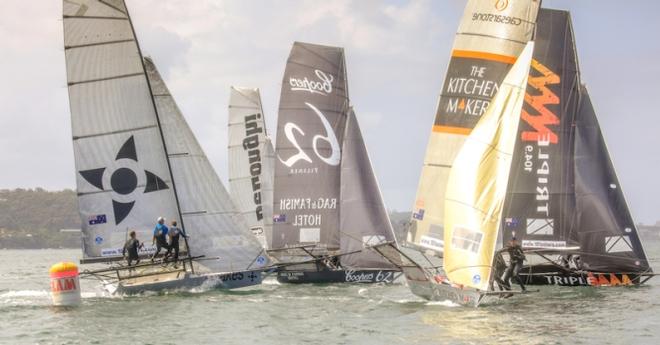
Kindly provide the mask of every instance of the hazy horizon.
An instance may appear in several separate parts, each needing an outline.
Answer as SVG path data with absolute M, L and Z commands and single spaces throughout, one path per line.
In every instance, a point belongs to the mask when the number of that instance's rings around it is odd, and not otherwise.
M 227 106 L 230 85 L 260 87 L 269 131 L 274 135 L 281 80 L 287 56 L 294 40 L 345 47 L 351 100 L 355 108 L 388 209 L 411 210 L 439 92 L 444 79 L 453 38 L 466 1 L 345 0 L 320 3 L 308 0 L 282 2 L 268 1 L 202 1 L 188 2 L 147 0 L 139 1 L 127 0 L 143 52 L 153 57 L 178 104 L 218 173 L 227 184 Z M 655 177 L 660 161 L 654 149 L 660 146 L 660 124 L 655 99 L 659 91 L 660 67 L 655 60 L 660 53 L 660 41 L 655 36 L 660 30 L 660 23 L 654 15 L 660 7 L 657 1 L 637 1 L 634 6 L 623 6 L 620 1 L 593 1 L 545 0 L 544 7 L 571 10 L 583 81 L 588 85 L 610 153 L 636 223 L 654 224 L 660 217 L 660 206 L 653 197 L 660 192 L 660 180 Z M 0 88 L 0 189 L 41 187 L 47 190 L 76 189 L 62 36 L 61 1 L 46 1 L 36 6 L 31 2 L 11 0 L 0 3 L 0 38 L 6 45 L 0 61 L 0 70 L 5 78 Z

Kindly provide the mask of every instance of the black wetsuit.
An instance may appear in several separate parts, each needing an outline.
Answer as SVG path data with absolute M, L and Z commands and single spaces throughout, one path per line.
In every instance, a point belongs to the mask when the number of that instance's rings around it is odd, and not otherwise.
M 511 245 L 506 248 L 510 258 L 510 263 L 506 270 L 503 278 L 502 278 L 505 283 L 510 287 L 510 279 L 513 278 L 520 286 L 523 291 L 527 290 L 526 289 L 522 280 L 519 275 L 519 272 L 522 268 L 524 260 L 526 259 L 523 251 L 520 245 L 516 244 L 515 245 Z
M 169 229 L 170 233 L 170 237 L 171 241 L 169 245 L 171 249 L 174 253 L 174 260 L 177 261 L 179 256 L 179 241 L 181 236 L 186 237 L 182 230 L 177 227 L 172 227 Z
M 131 264 L 134 259 L 135 261 L 136 266 L 139 262 L 141 260 L 139 259 L 138 250 L 140 246 L 140 242 L 136 239 L 134 238 L 130 238 L 132 239 L 127 240 L 123 248 L 123 255 L 125 255 L 129 266 L 133 265 Z M 127 257 L 126 253 L 128 253 Z
M 507 268 L 505 260 L 502 256 L 502 252 L 498 251 L 494 257 L 493 268 L 493 278 L 490 284 L 490 290 L 494 290 L 493 283 L 497 283 L 499 290 L 501 291 L 505 289 L 510 291 L 510 285 L 502 279 L 502 275 Z

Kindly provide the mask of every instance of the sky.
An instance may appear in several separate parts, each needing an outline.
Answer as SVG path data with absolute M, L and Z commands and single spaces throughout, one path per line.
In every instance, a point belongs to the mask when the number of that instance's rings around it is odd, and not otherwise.
M 174 97 L 216 170 L 226 183 L 227 175 L 227 107 L 230 85 L 260 87 L 269 131 L 275 132 L 281 81 L 287 57 L 294 40 L 345 47 L 351 101 L 354 107 L 388 208 L 403 211 L 412 208 L 423 158 L 454 37 L 466 0 L 331 0 L 127 0 L 143 53 L 154 59 Z M 583 82 L 587 85 L 621 183 L 636 221 L 648 224 L 660 219 L 660 203 L 655 197 L 660 195 L 660 112 L 657 105 L 660 94 L 660 39 L 659 2 L 654 0 L 625 2 L 618 0 L 544 0 L 544 7 L 571 10 Z M 53 0 L 2 0 L 0 4 L 0 79 L 0 189 L 41 187 L 51 190 L 76 187 L 62 33 L 62 2 Z

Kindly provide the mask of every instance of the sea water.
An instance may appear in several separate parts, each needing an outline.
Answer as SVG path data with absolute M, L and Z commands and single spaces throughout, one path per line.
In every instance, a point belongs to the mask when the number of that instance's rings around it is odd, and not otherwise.
M 263 285 L 235 291 L 199 291 L 124 297 L 108 297 L 95 281 L 82 281 L 83 303 L 79 308 L 59 309 L 50 306 L 48 269 L 52 263 L 64 260 L 78 261 L 80 254 L 78 250 L 0 250 L 0 344 L 317 344 L 660 344 L 660 277 L 655 278 L 646 286 L 634 288 L 548 287 L 538 293 L 521 296 L 478 309 L 461 307 L 448 302 L 429 302 L 412 295 L 404 284 L 378 285 L 329 284 L 325 285 L 283 285 L 269 277 Z M 654 267 L 659 273 L 660 240 L 646 241 L 646 250 Z

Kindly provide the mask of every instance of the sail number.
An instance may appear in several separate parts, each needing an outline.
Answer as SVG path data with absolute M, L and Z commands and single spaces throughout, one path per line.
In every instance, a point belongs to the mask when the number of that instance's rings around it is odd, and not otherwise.
M 317 134 L 312 139 L 312 145 L 315 155 L 328 165 L 335 166 L 339 164 L 341 156 L 340 147 L 336 136 L 329 122 L 320 110 L 310 103 L 305 102 L 305 105 L 309 107 L 320 119 L 326 132 L 325 135 Z M 298 152 L 284 161 L 278 154 L 278 158 L 282 163 L 288 167 L 292 167 L 296 163 L 301 160 L 311 163 L 313 162 L 312 158 L 300 147 L 294 131 L 303 137 L 305 136 L 305 132 L 296 124 L 291 122 L 285 123 L 284 130 L 285 136 L 298 151 Z M 318 149 L 318 145 L 319 141 L 325 141 L 331 146 L 331 154 L 326 157 L 321 154 Z
M 524 149 L 525 153 L 524 152 L 524 157 L 525 159 L 523 164 L 525 172 L 526 171 L 531 172 L 533 167 L 533 161 L 532 163 L 533 156 L 532 152 L 533 150 L 533 146 L 531 145 L 526 145 Z

